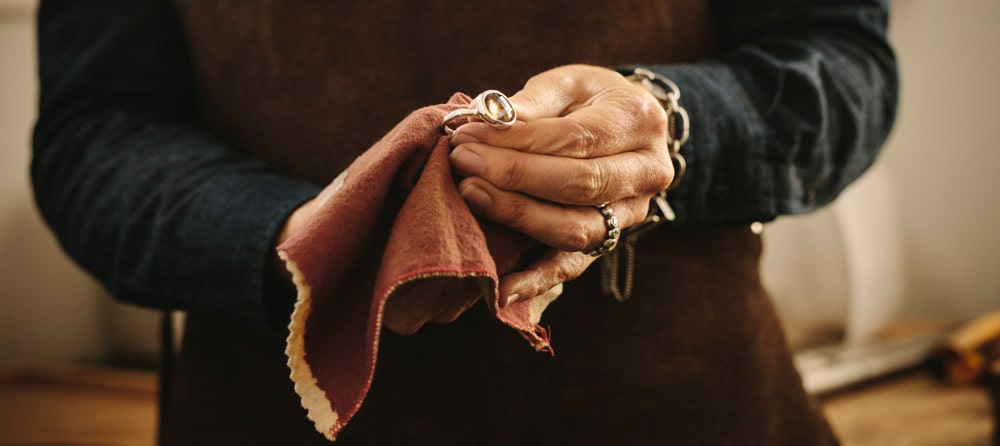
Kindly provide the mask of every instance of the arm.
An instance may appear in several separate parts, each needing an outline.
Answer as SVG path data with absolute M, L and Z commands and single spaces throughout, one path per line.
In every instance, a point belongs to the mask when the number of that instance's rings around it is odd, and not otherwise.
M 649 67 L 676 81 L 683 95 L 681 101 L 691 116 L 692 137 L 682 152 L 688 161 L 688 170 L 679 188 L 669 195 L 681 223 L 705 225 L 769 220 L 780 214 L 805 212 L 833 200 L 841 190 L 872 163 L 894 119 L 898 87 L 894 57 L 885 39 L 888 2 L 875 0 L 840 2 L 774 0 L 718 3 L 714 9 L 720 58 L 693 64 Z M 623 228 L 638 222 L 645 213 L 652 185 L 673 175 L 669 162 L 656 164 L 666 147 L 652 142 L 663 138 L 662 117 L 650 114 L 641 99 L 630 99 L 622 78 L 611 78 L 595 67 L 570 66 L 555 69 L 535 77 L 511 101 L 535 120 L 502 132 L 481 124 L 467 124 L 454 133 L 453 166 L 469 176 L 460 187 L 476 186 L 476 192 L 466 197 L 481 216 L 514 227 L 562 252 L 502 281 L 501 291 L 527 297 L 579 275 L 591 263 L 576 251 L 596 245 L 605 237 L 600 215 L 580 208 L 610 201 Z M 540 155 L 563 157 L 562 168 L 536 161 Z M 586 184 L 587 190 L 575 191 L 566 184 Z M 470 151 L 479 157 L 474 164 L 468 161 Z M 540 104 L 559 103 L 547 109 Z M 651 164 L 662 170 L 652 173 Z
M 39 72 L 41 83 L 39 118 L 35 129 L 32 179 L 39 208 L 66 251 L 120 299 L 147 306 L 205 311 L 263 324 L 284 325 L 293 297 L 279 292 L 282 282 L 270 265 L 275 239 L 287 214 L 317 193 L 317 187 L 282 177 L 199 129 L 191 70 L 177 19 L 166 1 L 119 1 L 45 0 L 38 13 Z
M 682 151 L 688 162 L 688 173 L 669 198 L 683 224 L 702 224 L 770 220 L 779 215 L 805 213 L 832 202 L 846 186 L 863 173 L 874 161 L 891 128 L 897 108 L 898 82 L 894 55 L 886 40 L 888 0 L 818 1 L 777 0 L 714 2 L 716 59 L 697 64 L 649 67 L 675 81 L 682 91 L 682 102 L 691 117 L 691 139 Z

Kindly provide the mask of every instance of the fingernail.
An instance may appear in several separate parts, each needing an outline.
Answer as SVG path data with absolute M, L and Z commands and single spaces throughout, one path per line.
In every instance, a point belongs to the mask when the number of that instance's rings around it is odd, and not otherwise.
M 470 135 L 468 131 L 461 131 L 461 129 L 455 132 L 452 137 L 450 141 L 453 146 L 457 146 L 461 144 L 470 143 L 476 143 L 480 142 L 479 139 L 472 135 Z
M 459 147 L 452 151 L 450 158 L 452 163 L 455 168 L 467 174 L 474 176 L 481 175 L 483 168 L 483 161 L 481 156 L 463 147 Z
M 502 303 L 501 307 L 505 307 L 510 305 L 516 302 L 521 298 L 518 294 L 512 294 L 508 296 L 507 296 L 505 300 Z
M 492 200 L 489 194 L 488 194 L 482 189 L 473 185 L 467 185 L 460 193 L 461 197 L 469 204 L 478 208 L 488 208 L 492 205 Z

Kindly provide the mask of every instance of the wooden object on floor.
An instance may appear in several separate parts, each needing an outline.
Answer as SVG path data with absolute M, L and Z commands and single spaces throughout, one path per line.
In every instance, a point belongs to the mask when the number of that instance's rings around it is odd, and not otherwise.
M 859 387 L 853 388 L 824 398 L 824 410 L 833 428 L 845 446 L 891 446 L 895 445 L 918 446 L 932 445 L 936 446 L 987 445 L 991 444 L 993 426 L 990 403 L 986 391 L 982 387 L 950 385 L 937 380 L 925 371 L 915 371 L 884 379 Z
M 0 372 L 0 445 L 153 445 L 156 425 L 156 373 L 64 365 L 33 365 L 13 368 Z

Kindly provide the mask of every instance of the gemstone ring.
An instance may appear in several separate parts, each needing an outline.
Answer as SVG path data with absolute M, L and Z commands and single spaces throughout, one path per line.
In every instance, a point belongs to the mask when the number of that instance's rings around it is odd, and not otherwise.
M 474 98 L 469 108 L 457 109 L 450 112 L 443 118 L 442 125 L 446 134 L 451 134 L 459 125 L 476 120 L 488 123 L 495 128 L 502 129 L 509 128 L 515 123 L 517 115 L 515 108 L 506 95 L 496 90 L 486 90 Z

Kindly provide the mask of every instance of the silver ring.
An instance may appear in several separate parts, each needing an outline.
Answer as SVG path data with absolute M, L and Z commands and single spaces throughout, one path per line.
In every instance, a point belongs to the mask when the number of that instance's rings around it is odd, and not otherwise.
M 470 108 L 457 109 L 450 112 L 444 116 L 442 123 L 443 128 L 446 134 L 450 134 L 461 125 L 474 120 L 485 122 L 498 129 L 505 129 L 511 127 L 515 123 L 517 116 L 516 110 L 507 96 L 496 90 L 486 90 L 475 97 L 470 105 Z
M 604 222 L 607 230 L 604 238 L 597 248 L 586 253 L 593 257 L 600 257 L 612 251 L 617 245 L 621 232 L 619 227 L 617 218 L 614 214 L 612 209 L 608 206 L 608 202 L 595 207 L 601 212 L 604 218 Z

